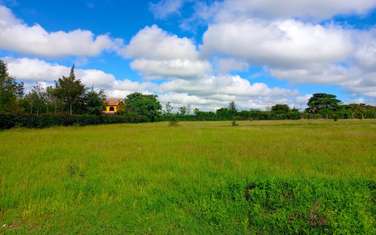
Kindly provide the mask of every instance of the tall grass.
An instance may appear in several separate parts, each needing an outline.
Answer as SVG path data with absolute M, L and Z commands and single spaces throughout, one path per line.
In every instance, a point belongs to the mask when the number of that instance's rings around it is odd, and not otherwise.
M 0 132 L 0 233 L 21 234 L 25 233 L 92 234 L 105 234 L 146 233 L 159 234 L 174 233 L 235 234 L 281 232 L 374 233 L 376 215 L 374 182 L 376 178 L 376 121 L 343 121 L 337 122 L 329 121 L 285 121 L 239 122 L 239 128 L 233 128 L 226 122 L 180 122 L 176 128 L 170 128 L 167 123 L 48 128 L 43 130 L 17 129 Z

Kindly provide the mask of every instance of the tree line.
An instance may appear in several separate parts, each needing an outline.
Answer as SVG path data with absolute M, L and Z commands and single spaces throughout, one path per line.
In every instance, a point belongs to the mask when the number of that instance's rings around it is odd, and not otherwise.
M 74 65 L 68 75 L 57 79 L 54 85 L 44 88 L 39 85 L 34 86 L 26 95 L 24 91 L 24 84 L 9 75 L 6 63 L 0 60 L 0 112 L 3 123 L 6 123 L 4 114 L 8 114 L 8 121 L 17 117 L 28 117 L 23 119 L 26 124 L 30 120 L 37 120 L 45 118 L 48 116 L 48 120 L 52 121 L 54 116 L 59 116 L 60 120 L 63 115 L 68 120 L 80 120 L 79 123 L 85 123 L 85 117 L 94 116 L 102 118 L 90 118 L 91 122 L 105 123 L 120 122 L 142 122 L 168 120 L 273 120 L 310 118 L 322 118 L 345 119 L 358 118 L 362 119 L 369 118 L 376 118 L 376 107 L 365 104 L 343 104 L 335 95 L 323 93 L 314 94 L 309 100 L 306 109 L 301 111 L 295 108 L 290 107 L 286 104 L 276 104 L 266 111 L 258 110 L 239 110 L 234 102 L 229 103 L 228 107 L 224 107 L 219 109 L 214 112 L 202 111 L 196 108 L 192 110 L 188 107 L 183 106 L 174 111 L 171 103 L 167 103 L 164 109 L 158 100 L 156 95 L 147 95 L 139 93 L 134 93 L 129 95 L 123 100 L 122 105 L 116 117 L 107 117 L 103 115 L 106 96 L 104 94 L 103 89 L 98 91 L 93 88 L 85 87 L 79 79 L 76 79 Z M 66 116 L 75 116 L 76 119 L 69 117 Z M 76 122 L 74 121 L 68 121 L 67 123 Z M 80 114 L 83 117 L 77 118 Z M 40 116 L 44 118 L 35 118 Z

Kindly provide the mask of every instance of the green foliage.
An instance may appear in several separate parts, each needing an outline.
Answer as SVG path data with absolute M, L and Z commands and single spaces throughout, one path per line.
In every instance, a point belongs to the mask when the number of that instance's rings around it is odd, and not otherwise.
M 337 111 L 339 109 L 340 103 L 341 101 L 337 99 L 335 95 L 323 93 L 315 93 L 309 100 L 307 106 L 308 104 L 307 112 L 315 114 L 319 114 L 324 115 L 328 118 L 330 114 Z
M 71 71 L 69 76 L 67 77 L 64 76 L 57 81 L 55 89 L 54 94 L 66 107 L 69 112 L 70 115 L 72 115 L 75 108 L 77 112 L 78 107 L 81 107 L 83 99 L 85 92 L 85 87 L 81 82 L 81 81 L 76 79 L 74 71 L 74 66 L 72 66 Z
M 272 107 L 271 109 L 272 113 L 277 114 L 288 114 L 290 111 L 290 109 L 288 105 L 284 104 L 277 104 L 273 106 Z
M 104 102 L 106 97 L 105 96 L 103 90 L 101 90 L 98 92 L 94 91 L 94 89 L 92 89 L 92 90 L 86 93 L 84 97 L 84 101 L 85 113 L 95 115 L 99 115 L 103 112 L 104 108 Z
M 122 115 L 87 115 L 89 114 L 81 115 L 53 114 L 38 114 L 40 115 L 25 114 L 0 113 L 0 129 L 7 129 L 15 127 L 38 128 L 43 128 L 55 126 L 65 126 L 78 125 L 82 126 L 89 125 L 108 124 L 119 123 L 137 123 L 149 121 L 141 116 L 135 115 L 131 113 Z
M 38 86 L 34 86 L 32 90 L 24 97 L 22 105 L 24 106 L 24 111 L 25 111 L 32 114 L 34 113 L 37 115 L 41 114 L 39 113 L 44 113 L 48 111 L 48 94 L 41 86 L 37 85 Z
M 139 93 L 134 93 L 127 96 L 124 102 L 125 106 L 125 113 L 128 114 L 135 114 L 144 117 L 149 121 L 153 122 L 158 120 L 161 114 L 161 105 L 157 99 L 157 96 L 153 95 L 146 95 Z
M 179 115 L 184 116 L 188 114 L 188 110 L 187 107 L 183 106 L 179 108 Z
M 17 83 L 15 79 L 9 76 L 7 69 L 7 67 L 4 61 L 0 60 L 0 112 L 1 112 L 17 111 L 17 99 L 23 95 L 23 83 Z

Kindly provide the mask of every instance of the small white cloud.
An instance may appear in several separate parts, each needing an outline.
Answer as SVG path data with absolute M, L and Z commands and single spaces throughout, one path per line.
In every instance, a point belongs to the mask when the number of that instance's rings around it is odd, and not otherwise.
M 184 3 L 185 0 L 160 0 L 159 2 L 155 3 L 150 3 L 150 9 L 153 14 L 155 18 L 162 19 L 166 18 L 174 14 L 178 14 L 181 8 L 183 7 Z

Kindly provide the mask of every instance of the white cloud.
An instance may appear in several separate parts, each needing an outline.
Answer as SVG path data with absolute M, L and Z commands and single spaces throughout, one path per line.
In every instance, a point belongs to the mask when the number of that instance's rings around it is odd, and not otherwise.
M 68 32 L 61 31 L 51 32 L 46 31 L 43 27 L 37 24 L 30 26 L 15 17 L 9 9 L 0 5 L 0 49 L 15 51 L 21 53 L 47 57 L 81 56 L 95 56 L 106 50 L 113 50 L 118 49 L 122 42 L 118 39 L 114 40 L 107 35 L 102 35 L 96 36 L 91 32 L 87 30 L 83 30 L 79 29 Z
M 12 76 L 19 80 L 30 82 L 51 82 L 55 81 L 63 76 L 69 75 L 70 67 L 64 66 L 58 64 L 46 62 L 46 61 L 38 59 L 22 58 L 13 58 L 5 57 L 4 60 L 7 64 L 9 72 Z M 106 88 L 111 87 L 115 80 L 115 77 L 111 74 L 106 73 L 100 70 L 92 69 L 76 69 L 76 76 L 86 85 L 90 87 L 94 86 L 98 88 Z
M 180 97 L 185 100 L 193 99 L 203 107 L 205 105 L 207 110 L 212 110 L 221 107 L 227 106 L 229 102 L 236 101 L 240 108 L 260 108 L 264 109 L 278 103 L 287 103 L 292 106 L 301 107 L 302 105 L 298 99 L 299 92 L 281 88 L 271 88 L 263 83 L 254 83 L 252 84 L 247 80 L 239 76 L 209 76 L 196 80 L 187 80 L 177 79 L 160 84 L 160 93 L 169 95 L 173 94 L 173 97 Z
M 8 67 L 9 73 L 17 79 L 27 81 L 52 81 L 56 80 L 64 75 L 68 75 L 70 68 L 60 65 L 56 64 L 52 64 L 42 60 L 37 59 L 21 58 L 17 59 L 13 58 L 9 58 L 5 57 L 7 58 L 3 58 L 6 62 Z
M 156 79 L 168 77 L 193 78 L 201 75 L 205 73 L 210 70 L 210 64 L 206 62 L 202 61 L 194 60 L 183 60 L 179 59 L 173 60 L 151 60 L 139 59 L 131 62 L 131 68 L 141 72 L 147 78 Z
M 146 27 L 137 33 L 131 40 L 129 44 L 123 51 L 124 56 L 133 58 L 135 60 L 131 63 L 131 67 L 139 72 L 149 79 L 162 78 L 187 78 L 187 79 L 199 77 L 210 71 L 211 67 L 207 61 L 201 59 L 194 43 L 189 38 L 179 38 L 178 36 L 169 34 L 161 29 L 157 26 L 154 25 L 150 27 Z
M 275 77 L 296 83 L 336 85 L 344 88 L 359 95 L 375 97 L 376 84 L 375 80 L 376 76 L 376 28 L 368 30 L 360 30 L 331 25 L 323 25 L 303 22 L 296 20 L 271 20 L 249 19 L 240 21 L 216 23 L 210 26 L 205 34 L 201 48 L 204 53 L 211 57 L 225 56 L 236 61 L 244 61 L 250 66 L 262 66 Z
M 272 0 L 225 0 L 222 2 L 215 2 L 209 6 L 202 5 L 198 14 L 205 17 L 211 16 L 217 21 L 229 21 L 241 18 L 265 18 L 269 19 L 276 18 L 298 18 L 318 20 L 329 19 L 336 15 L 353 14 L 364 14 L 376 7 L 376 0 L 292 0 L 282 0 L 278 1 Z
M 249 19 L 244 21 L 239 21 L 210 25 L 204 35 L 202 49 L 205 54 L 214 55 L 218 54 L 235 57 L 254 65 L 295 66 L 317 63 L 326 63 L 336 61 L 345 58 L 352 50 L 352 45 L 349 37 L 346 32 L 334 26 L 324 26 L 301 22 L 296 20 L 268 21 L 253 19 Z
M 163 19 L 169 17 L 169 16 L 174 14 L 178 14 L 184 3 L 184 0 L 160 0 L 159 2 L 155 3 L 150 3 L 150 9 L 153 14 L 155 18 Z
M 216 62 L 219 72 L 223 74 L 226 74 L 232 71 L 242 71 L 246 70 L 249 66 L 249 64 L 243 61 L 237 60 L 233 58 L 221 58 L 216 61 Z

